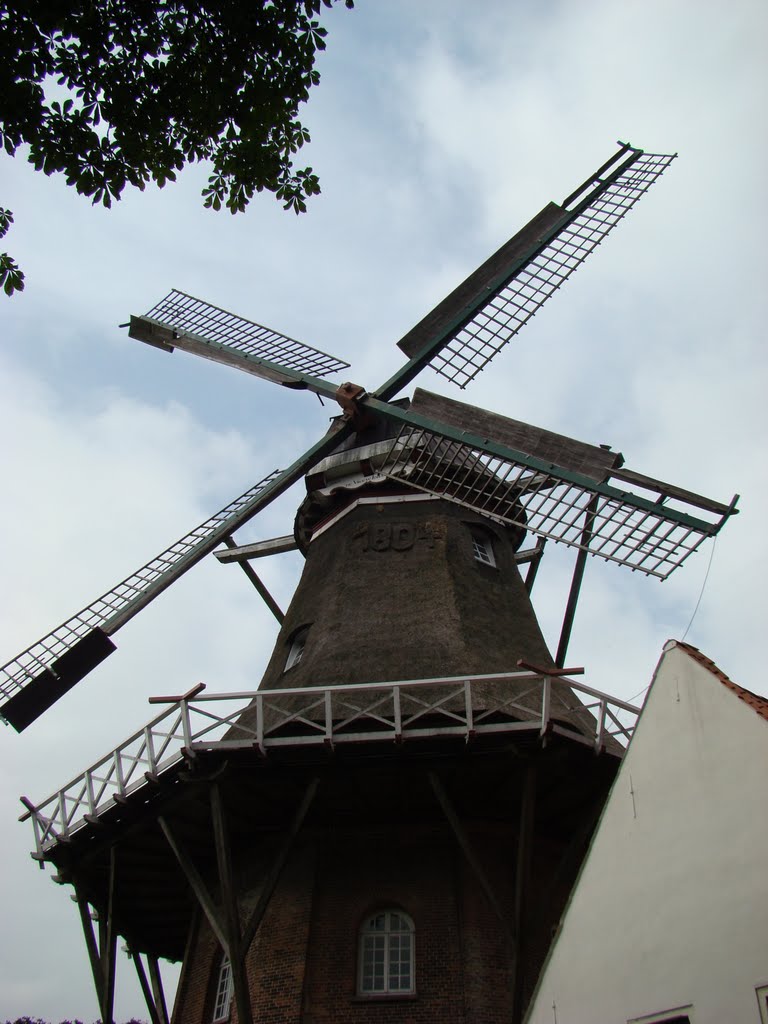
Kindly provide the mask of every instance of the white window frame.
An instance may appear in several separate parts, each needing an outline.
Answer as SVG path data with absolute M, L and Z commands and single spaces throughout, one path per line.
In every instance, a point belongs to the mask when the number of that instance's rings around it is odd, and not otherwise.
M 396 907 L 380 910 L 366 918 L 359 932 L 358 949 L 358 995 L 372 998 L 406 996 L 415 994 L 415 932 L 413 920 L 408 914 Z M 405 972 L 401 969 L 397 975 L 397 984 L 393 985 L 390 973 L 393 955 L 399 955 L 398 964 L 407 966 L 409 983 L 406 987 L 399 984 Z M 375 956 L 376 952 L 383 952 L 380 983 L 366 968 L 369 964 L 369 952 Z M 374 927 L 374 922 L 384 916 L 384 928 Z M 404 927 L 398 925 L 398 921 L 403 923 Z
M 292 639 L 289 648 L 284 671 L 287 671 L 300 663 L 303 655 L 310 626 L 305 626 L 297 630 Z
M 470 527 L 472 543 L 473 557 L 478 563 L 489 567 L 496 568 L 497 566 L 492 539 L 490 535 L 480 528 L 474 527 Z
M 219 970 L 212 1019 L 212 1024 L 222 1024 L 230 1019 L 233 990 L 231 963 L 226 955 L 222 958 Z

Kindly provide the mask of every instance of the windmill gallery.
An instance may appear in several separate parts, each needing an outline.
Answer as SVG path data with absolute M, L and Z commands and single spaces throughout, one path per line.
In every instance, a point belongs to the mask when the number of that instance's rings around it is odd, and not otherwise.
M 178 348 L 240 369 L 290 389 L 312 391 L 342 407 L 329 432 L 287 469 L 269 475 L 114 588 L 0 669 L 1 716 L 23 731 L 115 649 L 114 633 L 207 554 L 240 565 L 281 624 L 274 651 L 258 690 L 246 693 L 190 693 L 157 698 L 160 714 L 46 801 L 24 803 L 35 830 L 35 858 L 56 867 L 56 880 L 74 887 L 102 1020 L 112 1021 L 118 935 L 128 943 L 153 1024 L 169 1022 L 158 960 L 184 961 L 172 1018 L 179 1024 L 217 1022 L 522 1021 L 640 710 L 588 687 L 567 664 L 568 641 L 588 554 L 663 580 L 730 518 L 737 503 L 715 501 L 626 469 L 622 455 L 416 388 L 410 399 L 397 398 L 427 365 L 464 389 L 565 282 L 667 168 L 673 159 L 621 145 L 619 151 L 560 204 L 551 203 L 399 341 L 407 361 L 376 391 L 327 381 L 348 364 L 176 290 L 145 316 L 131 318 L 129 335 L 167 352 Z M 575 569 L 554 657 L 539 628 L 530 595 L 548 543 L 573 547 Z M 307 486 L 291 534 L 240 546 L 234 532 L 301 478 Z M 306 559 L 290 608 L 283 614 L 253 568 L 257 559 L 297 547 Z

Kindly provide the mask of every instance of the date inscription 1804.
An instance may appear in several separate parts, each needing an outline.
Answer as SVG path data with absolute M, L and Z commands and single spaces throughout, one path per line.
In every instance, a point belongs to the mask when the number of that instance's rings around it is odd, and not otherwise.
M 360 523 L 355 529 L 353 536 L 356 543 L 361 545 L 361 550 L 382 552 L 391 550 L 404 551 L 412 549 L 417 543 L 426 545 L 430 548 L 434 547 L 434 534 L 428 528 L 410 523 Z

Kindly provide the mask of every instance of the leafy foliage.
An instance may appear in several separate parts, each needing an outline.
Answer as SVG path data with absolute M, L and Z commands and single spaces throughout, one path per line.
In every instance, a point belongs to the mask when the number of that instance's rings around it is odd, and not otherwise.
M 1 253 L 0 258 L 0 285 L 7 295 L 12 295 L 14 291 L 24 290 L 24 276 L 13 259 L 6 253 Z M 0 239 L 6 234 L 13 220 L 13 215 L 10 211 L 0 208 Z
M 76 190 L 108 208 L 129 184 L 141 189 L 151 180 L 161 187 L 188 163 L 209 160 L 213 169 L 203 194 L 205 207 L 242 212 L 257 191 L 268 190 L 297 214 L 306 210 L 306 198 L 321 191 L 312 167 L 295 170 L 292 160 L 310 136 L 298 119 L 298 109 L 320 77 L 314 65 L 317 51 L 325 49 L 326 31 L 317 20 L 323 7 L 330 8 L 338 0 L 215 0 L 77 0 L 66 4 L 45 0 L 0 0 L 0 145 L 11 157 L 25 144 L 33 166 L 47 174 L 62 173 Z M 3 285 L 9 294 L 24 278 L 7 255 L 2 263 Z

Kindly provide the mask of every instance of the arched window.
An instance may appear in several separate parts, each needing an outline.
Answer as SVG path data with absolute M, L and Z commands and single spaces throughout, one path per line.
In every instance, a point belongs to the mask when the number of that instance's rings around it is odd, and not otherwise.
M 228 957 L 224 956 L 221 961 L 217 983 L 212 1020 L 212 1024 L 221 1024 L 230 1020 L 230 1011 L 232 999 L 232 977 L 231 964 Z
M 302 658 L 310 626 L 306 625 L 297 630 L 291 639 L 285 666 L 285 671 L 299 664 Z
M 412 919 L 400 910 L 382 910 L 370 917 L 363 923 L 359 938 L 358 990 L 362 995 L 390 995 L 415 992 L 414 963 L 414 927 Z

